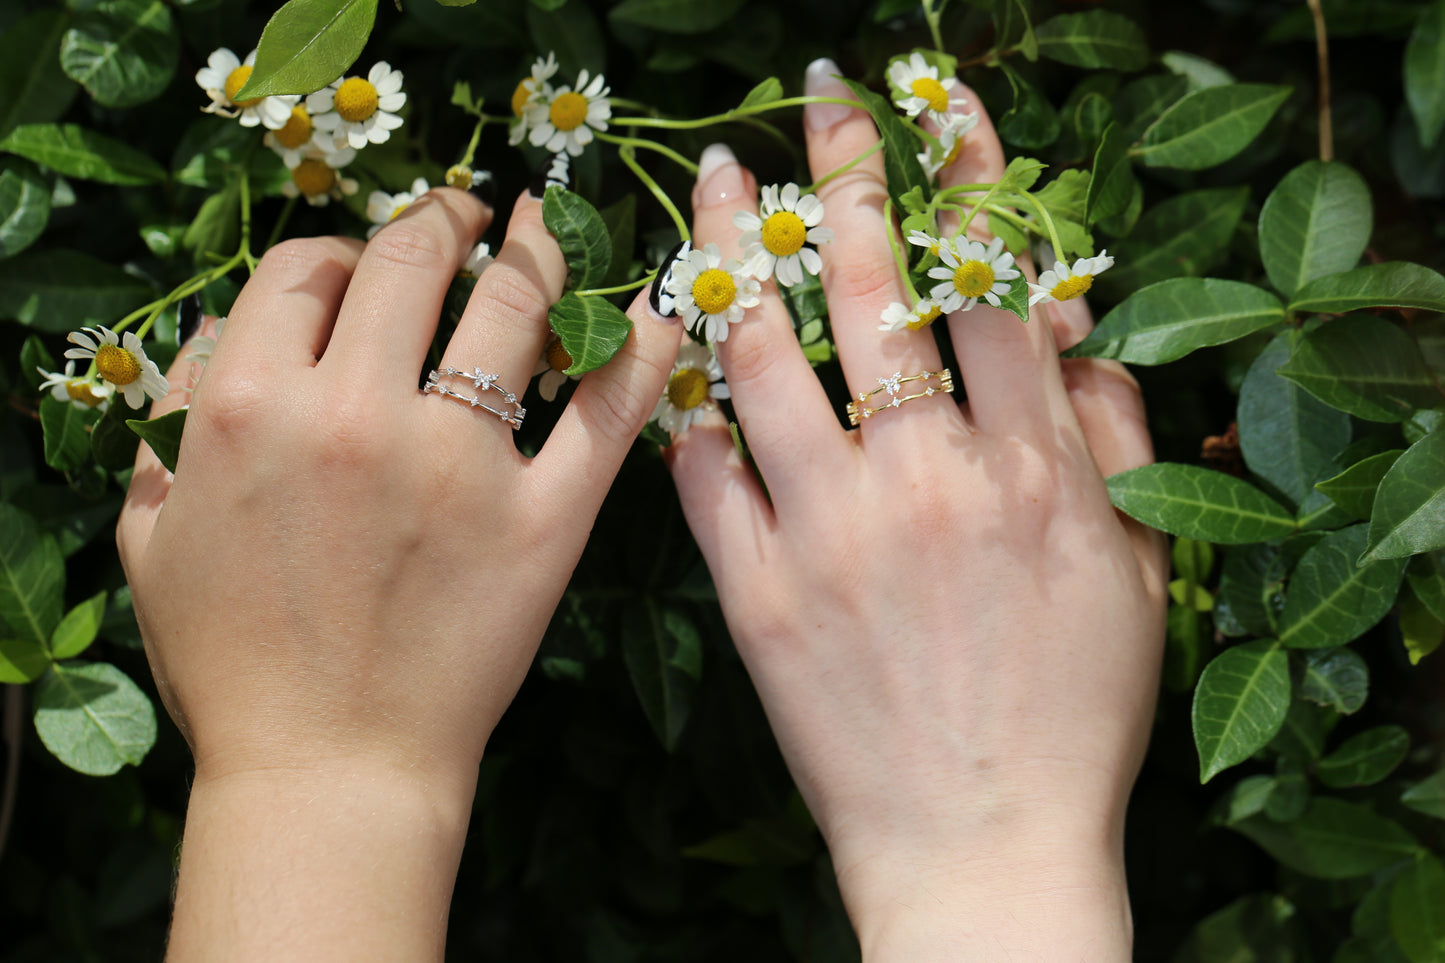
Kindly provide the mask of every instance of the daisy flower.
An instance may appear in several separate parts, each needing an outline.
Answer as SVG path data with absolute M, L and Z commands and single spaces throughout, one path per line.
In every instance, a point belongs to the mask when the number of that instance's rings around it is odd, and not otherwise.
M 219 338 L 227 321 L 227 317 L 221 317 L 216 322 L 214 335 L 203 335 L 195 337 L 191 343 L 193 348 L 187 357 L 188 362 L 204 365 L 209 362 Z
M 928 326 L 940 316 L 942 308 L 938 301 L 931 299 L 921 299 L 911 310 L 905 303 L 893 302 L 882 312 L 879 330 L 890 332 L 897 332 L 905 329 L 920 330 Z
M 814 194 L 802 195 L 797 183 L 788 183 L 780 188 L 776 185 L 764 186 L 759 215 L 749 211 L 737 211 L 733 218 L 734 225 L 744 231 L 738 242 L 744 248 L 745 271 L 761 281 L 775 275 L 779 284 L 789 286 L 801 283 L 805 272 L 816 275 L 821 271 L 821 260 L 816 250 L 816 244 L 832 242 L 833 233 L 830 228 L 818 226 L 823 216 L 823 205 Z
M 147 358 L 140 339 L 131 331 L 120 335 L 102 326 L 70 333 L 67 340 L 78 346 L 65 351 L 65 357 L 78 360 L 93 360 L 100 377 L 119 392 L 130 408 L 141 408 L 147 396 L 159 400 L 169 392 L 169 383 L 156 364 Z
M 512 95 L 510 103 L 514 118 L 509 135 L 509 145 L 518 146 L 527 136 L 529 129 L 527 117 L 529 108 L 552 97 L 552 88 L 548 82 L 558 69 L 554 54 L 550 50 L 545 59 L 538 57 L 532 67 L 528 76 L 519 81 Z
M 211 99 L 211 103 L 202 110 L 206 112 L 237 118 L 243 127 L 263 126 L 271 130 L 278 130 L 284 127 L 291 115 L 291 108 L 301 99 L 295 95 L 274 95 L 235 101 L 235 96 L 252 74 L 256 51 L 252 50 L 242 62 L 229 48 L 221 47 L 209 54 L 206 66 L 197 71 L 195 79 Z
M 930 178 L 935 177 L 941 169 L 953 163 L 960 154 L 963 143 L 963 136 L 977 125 L 979 118 L 976 112 L 965 114 L 954 114 L 936 115 L 940 128 L 938 134 L 939 147 L 935 148 L 931 144 L 921 153 L 916 156 Z
M 393 70 L 385 60 L 373 66 L 366 77 L 346 77 L 308 96 L 306 106 L 317 129 L 333 136 L 338 147 L 348 144 L 353 149 L 360 150 L 369 143 L 384 144 L 389 138 L 390 132 L 402 126 L 403 120 L 397 113 L 406 103 L 406 94 L 401 91 L 403 72 Z
M 541 397 L 548 402 L 555 401 L 558 388 L 569 380 L 580 380 L 580 375 L 567 376 L 566 370 L 572 366 L 573 360 L 555 333 L 549 333 L 547 341 L 532 374 L 533 377 L 541 376 L 538 382 L 538 390 Z
M 949 93 L 957 84 L 956 78 L 951 77 L 940 80 L 937 67 L 929 65 L 920 53 L 914 51 L 906 61 L 899 59 L 893 61 L 888 70 L 888 79 L 895 88 L 894 103 L 910 117 L 915 117 L 927 109 L 942 123 L 953 105 L 961 106 L 967 103 L 966 98 L 950 99 Z
M 384 226 L 400 214 L 419 198 L 430 190 L 429 184 L 425 178 L 418 177 L 414 180 L 410 190 L 391 194 L 378 190 L 371 192 L 368 198 L 366 214 L 372 225 L 368 230 L 367 237 L 371 237 Z
M 759 304 L 760 283 L 745 272 L 741 263 L 735 259 L 722 260 L 720 249 L 715 243 L 709 243 L 701 251 L 694 249 L 676 259 L 672 264 L 665 289 L 672 298 L 674 312 L 681 314 L 685 326 L 708 342 L 726 341 L 729 326 L 742 320 L 746 308 Z
M 529 193 L 536 199 L 543 199 L 548 186 L 556 186 L 565 190 L 570 189 L 572 181 L 571 174 L 571 156 L 565 151 L 560 151 L 544 162 L 536 172 L 529 186 Z
M 674 435 L 685 431 L 707 411 L 715 409 L 715 400 L 730 398 L 730 390 L 724 382 L 722 369 L 712 350 L 685 337 L 681 345 L 665 390 L 650 419 L 658 422 L 660 426 Z
M 1071 269 L 1065 262 L 1056 261 L 1054 268 L 1043 272 L 1038 282 L 1029 285 L 1033 292 L 1029 300 L 1030 307 L 1038 303 L 1068 300 L 1081 296 L 1091 288 L 1094 277 L 1113 266 L 1115 260 L 1104 251 L 1092 258 L 1078 258 Z
M 672 280 L 674 269 L 681 263 L 686 261 L 692 249 L 690 240 L 684 240 L 674 247 L 664 259 L 655 275 L 649 290 L 649 301 L 652 308 L 664 317 L 676 317 L 676 302 L 668 287 Z
M 355 151 L 348 146 L 334 152 L 311 151 L 291 172 L 292 178 L 282 185 L 282 192 L 288 197 L 303 197 L 311 206 L 325 206 L 333 198 L 339 200 L 344 196 L 356 193 L 359 184 L 353 179 L 338 176 L 338 170 L 355 158 Z
M 578 156 L 593 138 L 595 131 L 606 131 L 612 110 L 607 96 L 610 92 L 601 74 L 590 79 L 585 68 L 579 75 L 575 90 L 566 86 L 559 88 L 549 97 L 541 98 L 526 109 L 526 123 L 530 129 L 529 138 L 531 144 L 555 153 L 564 150 L 572 156 Z
M 943 281 L 929 292 L 938 301 L 944 312 L 969 311 L 980 297 L 996 308 L 1000 306 L 1000 297 L 1008 293 L 1011 281 L 1019 276 L 1013 256 L 1006 251 L 1002 238 L 995 238 L 987 246 L 976 240 L 954 241 L 953 246 L 941 250 L 942 265 L 929 269 L 928 276 Z
M 113 390 L 111 385 L 96 381 L 89 377 L 76 377 L 75 372 L 76 361 L 71 360 L 66 362 L 64 370 L 60 372 L 49 372 L 37 366 L 37 371 L 45 378 L 40 387 L 41 391 L 49 390 L 53 398 L 62 401 L 70 400 L 75 407 L 83 409 L 94 408 L 104 411 L 108 406 Z
M 906 240 L 910 244 L 924 248 L 935 257 L 941 258 L 943 250 L 953 250 L 954 243 L 952 239 L 935 237 L 923 230 L 911 230 Z
M 315 126 L 306 107 L 298 103 L 291 108 L 289 117 L 285 124 L 278 129 L 268 131 L 262 142 L 280 157 L 287 168 L 294 169 L 311 152 L 324 152 L 333 146 L 329 138 L 323 143 L 317 143 L 315 136 Z
M 461 269 L 461 273 L 473 277 L 478 277 L 494 260 L 488 244 L 484 242 L 479 242 L 468 256 Z

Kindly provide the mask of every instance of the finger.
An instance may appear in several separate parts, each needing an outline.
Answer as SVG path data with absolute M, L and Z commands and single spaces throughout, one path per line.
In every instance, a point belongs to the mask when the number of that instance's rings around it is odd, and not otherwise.
M 1041 305 L 1052 329 L 1057 346 L 1060 351 L 1067 350 L 1082 341 L 1094 327 L 1092 313 L 1086 301 L 1080 297 L 1064 301 L 1051 302 Z
M 223 364 L 226 353 L 241 357 L 248 366 L 273 364 L 314 366 L 326 350 L 340 305 L 364 247 L 359 240 L 335 237 L 287 239 L 268 250 L 238 296 L 227 319 L 225 346 L 218 344 L 210 364 Z

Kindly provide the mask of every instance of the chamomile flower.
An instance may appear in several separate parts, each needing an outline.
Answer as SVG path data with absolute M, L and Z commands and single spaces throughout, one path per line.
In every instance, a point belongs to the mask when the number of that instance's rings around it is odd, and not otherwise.
M 1077 259 L 1072 267 L 1061 261 L 1056 261 L 1053 269 L 1044 271 L 1037 282 L 1029 285 L 1033 292 L 1029 300 L 1029 305 L 1068 300 L 1081 296 L 1091 288 L 1094 277 L 1114 265 L 1114 259 L 1103 250 L 1097 257 Z
M 929 64 L 919 52 L 913 52 L 907 60 L 895 59 L 888 69 L 888 79 L 895 88 L 894 103 L 910 117 L 916 117 L 926 109 L 940 119 L 949 113 L 951 106 L 966 104 L 966 98 L 950 99 L 949 93 L 957 84 L 956 78 L 951 77 L 940 80 L 938 68 Z
M 1013 256 L 1006 251 L 1002 238 L 995 238 L 987 245 L 977 241 L 955 239 L 952 247 L 941 250 L 942 265 L 929 269 L 928 276 L 944 281 L 930 289 L 931 297 L 939 301 L 943 312 L 968 311 L 981 297 L 994 307 L 1001 306 L 1000 297 L 1008 293 L 1011 281 L 1019 276 Z
M 348 147 L 329 153 L 317 150 L 311 150 L 291 172 L 291 179 L 282 184 L 282 192 L 288 197 L 303 197 L 311 206 L 325 206 L 332 199 L 340 200 L 344 196 L 355 194 L 359 186 L 356 180 L 339 176 L 339 170 L 355 158 L 355 151 Z
M 941 258 L 943 250 L 953 250 L 954 242 L 951 238 L 944 238 L 936 237 L 924 231 L 915 229 L 910 231 L 906 239 L 908 243 L 925 249 L 935 257 Z
M 253 49 L 242 62 L 230 48 L 221 47 L 209 54 L 206 66 L 197 71 L 195 79 L 212 101 L 203 111 L 237 118 L 241 126 L 250 127 L 261 125 L 271 130 L 278 130 L 284 127 L 291 115 L 291 108 L 301 99 L 294 95 L 273 95 L 236 101 L 235 96 L 251 76 L 256 55 Z
M 526 108 L 526 122 L 530 130 L 528 136 L 530 143 L 555 153 L 563 150 L 577 157 L 592 140 L 595 132 L 607 130 L 611 112 L 608 88 L 600 74 L 590 79 L 585 69 L 580 72 L 575 89 L 564 86 Z
M 371 237 L 384 226 L 399 215 L 414 202 L 431 189 L 425 178 L 418 177 L 414 180 L 410 190 L 391 194 L 378 190 L 372 191 L 368 198 L 366 214 L 372 224 L 367 233 L 367 238 Z
M 532 374 L 534 378 L 540 375 L 538 383 L 538 392 L 543 399 L 550 402 L 555 400 L 558 388 L 569 380 L 580 380 L 580 375 L 567 375 L 566 370 L 572 366 L 573 360 L 555 333 L 549 333 L 547 341 Z
M 278 129 L 268 131 L 262 142 L 280 157 L 288 170 L 297 167 L 309 152 L 324 151 L 332 147 L 331 138 L 327 138 L 324 144 L 317 144 L 315 137 L 315 126 L 305 105 L 298 103 L 291 108 L 289 118 L 283 126 Z
M 531 68 L 529 75 L 518 82 L 511 98 L 510 104 L 514 117 L 509 135 L 509 143 L 513 146 L 519 145 L 528 136 L 529 126 L 527 117 L 529 108 L 552 97 L 552 88 L 548 82 L 558 69 L 554 54 L 549 51 L 546 58 L 538 57 Z
M 879 330 L 890 332 L 897 332 L 905 329 L 921 330 L 929 325 L 942 314 L 942 307 L 938 301 L 929 298 L 920 300 L 910 309 L 905 303 L 893 302 L 882 312 Z
M 191 343 L 192 349 L 186 357 L 189 362 L 204 366 L 208 363 L 214 351 L 215 347 L 227 321 L 227 317 L 221 317 L 215 322 L 215 335 L 201 335 L 194 338 Z
M 781 186 L 773 185 L 762 188 L 760 212 L 738 211 L 733 216 L 733 224 L 744 232 L 738 242 L 744 249 L 745 271 L 761 281 L 775 275 L 779 284 L 789 286 L 802 283 L 805 272 L 817 275 L 822 265 L 815 245 L 832 241 L 834 232 L 829 228 L 819 226 L 823 216 L 823 203 L 813 194 L 802 195 L 796 182 Z
M 104 381 L 118 391 L 131 408 L 142 408 L 147 396 L 157 400 L 165 397 L 169 390 L 169 383 L 156 364 L 147 357 L 140 339 L 132 332 L 127 331 L 120 335 L 102 326 L 69 333 L 68 340 L 77 346 L 66 351 L 64 357 L 79 360 L 94 360 L 97 372 Z
M 472 277 L 478 277 L 494 260 L 488 244 L 484 242 L 479 242 L 468 256 L 461 270 L 462 274 Z
M 723 373 L 717 358 L 709 347 L 684 338 L 681 345 L 664 393 L 657 405 L 650 420 L 656 420 L 661 427 L 675 435 L 685 431 L 706 412 L 716 407 L 716 400 L 730 398 L 730 390 L 722 380 Z
M 746 308 L 754 307 L 759 303 L 760 283 L 745 272 L 741 263 L 735 259 L 723 260 L 718 245 L 709 242 L 702 250 L 693 249 L 673 262 L 665 288 L 672 298 L 673 310 L 681 315 L 685 326 L 708 342 L 726 341 L 729 326 L 742 320 Z
M 406 103 L 406 94 L 402 92 L 403 74 L 391 68 L 387 62 L 381 61 L 374 65 L 365 78 L 354 76 L 341 79 L 307 97 L 306 106 L 317 129 L 332 136 L 338 147 L 348 144 L 353 149 L 360 150 L 370 143 L 380 144 L 388 141 L 391 131 L 402 127 L 403 121 L 397 113 Z
M 940 122 L 937 137 L 939 144 L 937 148 L 930 144 L 924 151 L 916 156 L 930 178 L 934 177 L 945 167 L 953 163 L 961 152 L 964 135 L 977 125 L 979 118 L 976 112 L 965 114 L 956 114 L 952 113 L 935 116 Z
M 41 391 L 49 390 L 53 398 L 60 401 L 70 400 L 74 406 L 81 409 L 94 408 L 104 411 L 108 406 L 113 390 L 112 386 L 89 377 L 76 377 L 75 372 L 76 362 L 72 360 L 66 362 L 64 370 L 59 372 L 49 372 L 37 366 L 37 371 L 45 378 L 40 386 Z

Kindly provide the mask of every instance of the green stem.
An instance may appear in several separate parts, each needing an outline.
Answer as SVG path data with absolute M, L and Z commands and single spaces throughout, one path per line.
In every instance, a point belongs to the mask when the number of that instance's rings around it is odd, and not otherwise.
M 1053 246 L 1055 259 L 1059 261 L 1064 260 L 1065 252 L 1060 240 L 1055 226 L 1045 206 L 1038 201 L 1033 195 L 1027 192 L 1020 192 L 1020 197 L 1024 198 L 1035 210 L 1046 228 L 1050 242 Z
M 573 293 L 580 297 L 593 296 L 603 296 L 627 292 L 649 285 L 656 276 L 657 271 L 653 271 L 635 281 L 611 287 L 580 290 Z
M 249 176 L 243 168 L 240 172 L 239 190 L 240 198 L 241 237 L 239 251 L 247 266 L 249 273 L 253 274 L 257 265 L 257 260 L 251 250 L 250 240 L 251 232 L 251 211 L 249 181 Z
M 816 182 L 801 189 L 806 193 L 813 193 L 821 188 L 839 176 L 847 172 L 882 148 L 881 138 L 853 159 L 826 174 Z
M 698 165 L 689 159 L 667 146 L 651 140 L 613 135 L 599 132 L 595 135 L 598 140 L 615 144 L 622 148 L 627 146 L 651 150 L 662 154 L 681 166 L 691 174 L 696 175 L 699 170 Z
M 934 11 L 933 0 L 922 0 L 923 11 L 931 33 L 935 49 L 940 52 L 945 52 L 940 29 L 941 11 Z
M 470 167 L 478 144 L 481 131 L 486 122 L 486 115 L 480 115 L 475 125 L 467 147 L 462 158 L 459 162 L 460 166 Z
M 683 240 L 691 240 L 691 234 L 686 222 L 671 199 L 635 159 L 635 149 L 633 145 L 625 144 L 618 149 L 618 156 L 643 183 L 669 214 L 674 222 Z
M 265 250 L 268 250 L 277 243 L 284 227 L 298 202 L 299 197 L 294 196 L 287 199 L 273 229 L 266 242 Z
M 747 107 L 735 108 L 724 113 L 696 119 L 683 120 L 653 117 L 632 117 L 614 118 L 609 122 L 615 126 L 651 127 L 671 129 L 696 129 L 737 120 L 776 109 L 815 103 L 834 103 L 861 108 L 859 101 L 851 98 L 800 96 Z
M 885 197 L 884 210 L 884 219 L 885 231 L 892 254 L 897 268 L 909 295 L 909 302 L 907 306 L 911 309 L 921 299 L 911 280 L 906 255 L 892 226 L 893 222 L 893 210 L 891 197 Z

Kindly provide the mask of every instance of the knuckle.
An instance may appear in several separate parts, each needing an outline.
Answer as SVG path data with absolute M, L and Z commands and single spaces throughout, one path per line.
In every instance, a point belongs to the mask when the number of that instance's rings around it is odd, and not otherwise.
M 737 330 L 719 348 L 725 354 L 727 379 L 731 383 L 744 383 L 765 377 L 783 355 L 764 335 L 761 325 L 739 325 Z
M 896 268 L 891 258 L 866 257 L 852 258 L 845 257 L 829 265 L 825 283 L 830 299 L 856 300 L 865 304 L 884 304 L 897 300 L 899 283 Z
M 367 257 L 404 269 L 428 268 L 444 262 L 448 257 L 442 237 L 416 219 L 395 221 L 371 239 L 367 246 Z
M 655 384 L 659 378 L 643 375 L 641 371 L 636 371 L 629 377 L 601 376 L 591 385 L 592 403 L 592 414 L 590 422 L 609 444 L 621 444 L 629 441 L 640 430 L 644 420 L 655 407 L 657 399 L 648 397 L 643 385 Z
M 244 439 L 251 435 L 264 420 L 264 415 L 274 391 L 264 371 L 231 367 L 218 367 L 209 372 L 196 389 L 188 421 L 197 420 L 207 433 L 221 439 Z
M 262 270 L 285 277 L 305 277 L 324 270 L 347 270 L 333 247 L 322 238 L 293 238 L 282 241 L 266 251 L 259 264 L 258 273 Z
M 524 272 L 512 266 L 494 263 L 484 276 L 486 283 L 486 311 L 498 319 L 514 322 L 518 319 L 525 319 L 530 329 L 531 324 L 547 315 L 551 302 L 538 284 Z

